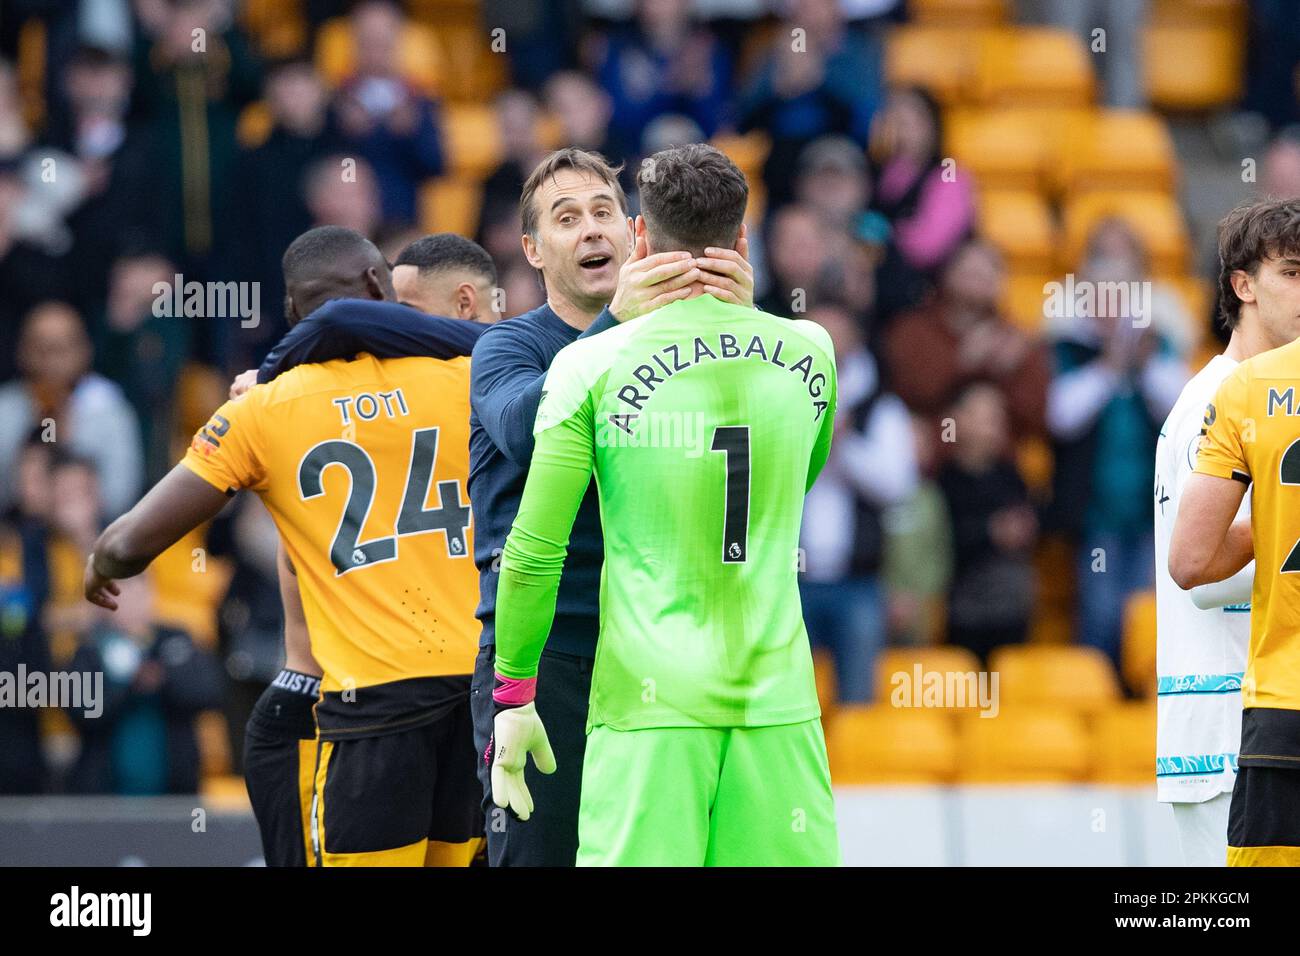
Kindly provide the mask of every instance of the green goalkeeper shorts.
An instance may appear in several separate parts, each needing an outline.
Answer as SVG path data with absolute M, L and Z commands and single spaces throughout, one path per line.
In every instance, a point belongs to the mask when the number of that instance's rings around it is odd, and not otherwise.
M 728 728 L 653 728 L 620 732 L 601 725 L 589 731 L 584 761 L 579 816 L 578 866 L 837 866 L 840 861 L 833 797 L 821 724 L 815 719 L 795 724 Z

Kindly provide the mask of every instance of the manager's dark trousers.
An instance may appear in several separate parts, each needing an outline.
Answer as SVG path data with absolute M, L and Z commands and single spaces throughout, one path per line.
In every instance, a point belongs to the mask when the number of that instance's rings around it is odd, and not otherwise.
M 591 682 L 592 659 L 563 653 L 544 651 L 540 659 L 537 685 L 536 708 L 556 757 L 557 771 L 549 776 L 538 772 L 531 757 L 527 761 L 524 778 L 534 802 L 534 810 L 527 821 L 521 821 L 511 812 L 494 806 L 491 795 L 489 743 L 493 728 L 494 645 L 479 649 L 471 686 L 471 703 L 480 780 L 482 784 L 489 866 L 573 867 L 578 846 L 578 812 L 586 738 L 585 729 Z

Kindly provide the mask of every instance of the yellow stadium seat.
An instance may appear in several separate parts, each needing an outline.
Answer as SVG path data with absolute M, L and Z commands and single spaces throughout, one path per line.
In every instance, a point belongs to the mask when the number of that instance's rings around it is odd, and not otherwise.
M 815 683 L 823 723 L 827 722 L 836 708 L 838 689 L 833 657 L 828 650 L 820 648 L 812 652 Z
M 1029 643 L 1036 645 L 1062 645 L 1071 643 L 1074 639 L 1075 591 L 1075 546 L 1061 535 L 1047 534 L 1040 540 L 1034 555 L 1035 580 L 1038 589 L 1036 605 L 1030 628 Z
M 1204 110 L 1233 104 L 1239 100 L 1243 86 L 1245 33 L 1241 28 L 1233 26 L 1155 23 L 1145 26 L 1143 33 L 1143 70 L 1147 96 L 1152 106 L 1165 111 Z
M 211 415 L 228 397 L 229 382 L 211 366 L 189 361 L 182 369 L 176 385 L 176 429 L 187 445 L 195 432 L 205 424 Z
M 1133 189 L 1173 192 L 1176 186 L 1177 159 L 1172 139 L 1164 120 L 1150 111 L 1107 109 L 1096 111 L 1071 126 L 1056 166 L 1062 193 L 1073 194 L 1092 189 L 1118 190 Z
M 1124 608 L 1121 650 L 1121 674 L 1126 685 L 1133 692 L 1142 696 L 1154 695 L 1156 688 L 1156 600 L 1154 590 L 1144 590 L 1130 596 Z
M 875 682 L 877 699 L 884 703 L 890 703 L 896 693 L 903 696 L 899 703 L 907 704 L 917 680 L 918 666 L 923 680 L 925 675 L 935 673 L 946 675 L 978 674 L 982 669 L 979 659 L 968 649 L 952 645 L 936 645 L 921 647 L 895 647 L 886 649 L 878 656 L 875 667 Z M 978 707 L 978 699 L 968 699 L 967 707 Z
M 302 0 L 245 0 L 240 6 L 239 19 L 244 29 L 255 41 L 259 54 L 266 58 L 274 59 L 296 55 L 305 48 L 307 37 L 307 25 L 302 8 Z
M 1096 718 L 1093 733 L 1092 779 L 1097 783 L 1154 785 L 1156 747 L 1156 704 L 1153 700 L 1121 703 L 1100 713 Z
M 712 139 L 712 145 L 729 157 L 744 174 L 751 184 L 761 179 L 762 169 L 770 151 L 771 144 L 770 137 L 760 129 L 743 135 L 731 134 L 722 134 Z
M 442 131 L 449 173 L 481 180 L 487 177 L 500 163 L 502 154 L 499 129 L 494 109 L 486 104 L 448 103 L 443 108 Z
M 190 532 L 160 555 L 151 565 L 155 594 L 155 616 L 159 622 L 187 631 L 198 645 L 210 649 L 216 647 L 217 629 L 217 610 L 227 590 L 233 571 L 228 559 L 208 557 L 205 547 L 207 525 Z
M 957 743 L 952 716 L 944 711 L 919 708 L 897 708 L 884 704 L 841 708 L 828 724 L 827 745 L 833 783 L 837 785 L 888 783 L 938 784 L 950 781 L 956 773 Z
M 408 22 L 399 40 L 398 57 L 400 74 L 427 96 L 437 96 L 439 89 L 439 80 L 443 73 L 442 55 L 433 30 L 424 24 Z M 350 22 L 345 16 L 324 22 L 317 34 L 315 63 L 329 87 L 336 87 L 348 78 L 353 70 L 355 54 Z
M 482 187 L 479 181 L 462 177 L 448 176 L 429 180 L 420 189 L 420 228 L 427 233 L 450 232 L 465 236 L 473 236 L 477 228 L 482 198 Z
M 255 149 L 265 142 L 273 130 L 274 120 L 265 101 L 259 100 L 249 104 L 241 111 L 237 121 L 236 136 L 241 147 L 250 150 Z
M 1056 707 L 1010 706 L 1004 701 L 1000 712 L 993 718 L 967 714 L 958 720 L 958 783 L 1064 783 L 1085 781 L 1088 777 L 1091 759 L 1091 743 L 1084 720 L 1077 715 Z
M 1077 271 L 1091 230 L 1104 218 L 1119 217 L 1129 224 L 1144 243 L 1154 275 L 1161 278 L 1186 274 L 1188 270 L 1190 248 L 1187 227 L 1177 200 L 1167 193 L 1143 191 L 1107 191 L 1085 192 L 1069 198 L 1063 211 L 1064 241 L 1061 245 L 1062 255 L 1058 265 L 1065 272 Z
M 980 39 L 987 31 L 926 24 L 897 25 L 888 35 L 885 53 L 885 78 L 889 85 L 899 87 L 916 86 L 926 89 L 947 107 L 969 98 L 980 51 Z
M 251 808 L 244 778 L 227 772 L 202 777 L 200 781 L 199 795 L 205 805 L 224 812 L 248 812 Z
M 1026 485 L 1032 493 L 1046 493 L 1050 486 L 1053 473 L 1054 463 L 1051 447 L 1045 439 L 1034 437 L 1027 437 L 1019 440 L 1016 446 L 1016 465 Z
M 1023 331 L 1036 336 L 1042 334 L 1045 321 L 1044 308 L 1047 298 L 1046 287 L 1048 283 L 1059 280 L 1059 276 L 1052 272 L 1031 272 L 1009 275 L 1003 285 L 1000 306 L 1004 316 Z
M 1012 12 L 1010 0 L 908 0 L 907 9 L 913 22 L 931 23 L 955 26 L 996 26 L 1008 21 Z
M 986 106 L 1087 106 L 1093 102 L 1095 85 L 1093 70 L 1088 51 L 1080 39 L 1066 30 L 1044 27 L 1019 27 L 994 31 L 982 38 L 976 68 L 976 85 L 977 101 Z
M 232 767 L 228 723 L 224 714 L 215 710 L 207 710 L 199 713 L 195 720 L 195 733 L 199 749 L 200 773 L 204 779 L 229 774 Z
M 1110 659 L 1097 648 L 1075 645 L 1026 644 L 999 647 L 990 654 L 990 669 L 998 674 L 1000 699 L 1005 707 L 1028 706 L 1052 706 L 1064 711 L 1089 715 L 1120 699 L 1120 689 Z
M 1015 191 L 981 190 L 977 201 L 978 231 L 1001 251 L 1009 269 L 1016 273 L 1041 273 L 1050 271 L 1057 245 L 1057 227 L 1047 203 L 1039 193 L 1023 190 Z
M 507 58 L 503 53 L 491 51 L 488 29 L 475 19 L 469 22 L 439 24 L 434 32 L 440 48 L 443 67 L 441 75 L 441 93 L 450 100 L 488 102 L 507 85 Z
M 1065 645 L 1073 642 L 1075 624 L 1073 615 L 1069 609 L 1039 605 L 1031 621 L 1028 642 L 1037 645 Z
M 1149 13 L 1149 21 L 1155 23 L 1173 23 L 1243 27 L 1247 0 L 1154 0 Z
M 982 188 L 1033 190 L 1048 194 L 1055 190 L 1059 177 L 1058 171 L 1074 129 L 1088 122 L 1095 109 L 1087 106 L 1010 106 L 991 108 L 969 106 L 950 108 L 945 115 L 946 150 L 963 167 L 973 172 Z

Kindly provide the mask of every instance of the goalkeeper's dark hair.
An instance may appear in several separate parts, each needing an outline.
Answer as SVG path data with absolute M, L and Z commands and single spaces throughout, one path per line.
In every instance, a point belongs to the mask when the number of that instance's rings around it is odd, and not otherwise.
M 415 266 L 421 275 L 426 275 L 451 271 L 476 275 L 484 279 L 487 285 L 495 287 L 498 281 L 497 269 L 492 258 L 485 249 L 477 243 L 454 233 L 439 233 L 425 236 L 407 245 L 399 254 L 393 263 L 394 267 L 404 265 Z
M 684 250 L 700 257 L 707 246 L 733 248 L 745 213 L 749 190 L 744 174 L 723 152 L 706 144 L 698 143 L 662 150 L 644 160 L 637 175 L 642 217 L 645 221 L 649 248 L 655 252 Z

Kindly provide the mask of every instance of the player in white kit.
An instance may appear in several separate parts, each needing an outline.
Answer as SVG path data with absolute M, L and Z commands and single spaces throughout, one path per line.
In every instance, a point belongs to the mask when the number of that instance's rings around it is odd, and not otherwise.
M 1172 804 L 1186 864 L 1225 866 L 1229 807 L 1236 774 L 1242 722 L 1242 681 L 1250 635 L 1250 605 L 1255 566 L 1253 561 L 1227 580 L 1182 591 L 1169 574 L 1169 550 L 1180 499 L 1193 468 L 1201 436 L 1213 411 L 1207 409 L 1221 383 L 1244 360 L 1294 341 L 1300 332 L 1300 267 L 1281 255 L 1296 246 L 1300 222 L 1300 201 L 1243 203 L 1222 220 L 1218 225 L 1220 319 L 1231 332 L 1230 344 L 1188 383 L 1162 429 L 1156 450 L 1155 507 L 1158 702 L 1157 799 Z M 1234 522 L 1249 525 L 1250 494 L 1246 495 Z
M 1185 864 L 1200 866 L 1224 866 L 1226 859 L 1228 812 L 1236 773 L 1241 727 L 1241 683 L 1250 631 L 1250 596 L 1254 567 L 1253 561 L 1230 580 L 1183 592 L 1168 574 L 1168 550 L 1183 486 L 1193 469 L 1206 408 L 1223 380 L 1245 356 L 1236 330 L 1225 354 L 1216 355 L 1185 387 L 1159 434 L 1155 467 L 1155 523 L 1158 708 L 1157 751 L 1157 799 L 1172 804 Z M 1238 521 L 1248 514 L 1249 499 L 1244 499 Z

